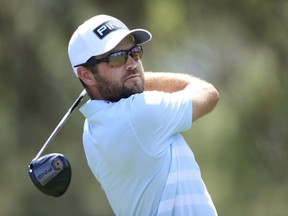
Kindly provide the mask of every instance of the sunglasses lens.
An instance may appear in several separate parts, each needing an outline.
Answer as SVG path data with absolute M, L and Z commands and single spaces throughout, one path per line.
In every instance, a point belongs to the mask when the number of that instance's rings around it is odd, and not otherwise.
M 132 56 L 135 61 L 137 61 L 141 59 L 142 58 L 143 50 L 139 47 L 138 46 L 133 49 L 131 51 Z
M 139 46 L 137 46 L 135 47 L 129 51 L 122 51 L 116 52 L 112 54 L 108 57 L 108 65 L 111 67 L 116 67 L 121 66 L 125 64 L 128 58 L 128 55 L 130 55 L 133 57 L 134 61 L 137 61 L 141 59 L 142 57 L 143 51 L 141 47 Z
M 125 64 L 127 59 L 127 54 L 124 52 L 118 52 L 116 53 L 115 53 L 109 56 L 108 65 L 112 67 L 116 67 L 121 66 Z

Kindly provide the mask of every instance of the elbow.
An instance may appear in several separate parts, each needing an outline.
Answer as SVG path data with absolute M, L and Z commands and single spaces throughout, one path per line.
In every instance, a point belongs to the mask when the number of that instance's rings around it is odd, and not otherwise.
M 216 106 L 220 98 L 220 95 L 216 88 L 213 86 L 212 91 L 211 95 L 212 94 L 211 98 L 212 102 L 213 106 L 214 104 L 213 108 Z
M 207 109 L 208 107 L 207 113 L 211 112 L 216 106 L 217 105 L 220 98 L 220 95 L 216 88 L 212 85 L 211 86 L 209 92 L 209 96 L 207 98 L 208 100 L 207 101 L 208 105 L 207 103 Z
M 210 87 L 205 89 L 202 93 L 197 96 L 199 97 L 194 98 L 193 103 L 192 101 L 193 107 L 193 113 L 192 120 L 193 122 L 197 120 L 199 118 L 209 113 L 214 109 L 218 102 L 220 98 L 219 92 L 217 91 L 215 87 L 211 85 Z

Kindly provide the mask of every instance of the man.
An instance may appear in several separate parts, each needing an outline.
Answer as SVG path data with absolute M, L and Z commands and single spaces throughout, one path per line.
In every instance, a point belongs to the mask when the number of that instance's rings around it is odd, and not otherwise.
M 101 185 L 115 214 L 126 216 L 175 215 L 203 215 L 208 216 L 217 214 L 209 194 L 201 177 L 199 168 L 192 152 L 180 133 L 191 128 L 192 122 L 211 111 L 217 103 L 219 96 L 217 90 L 210 84 L 204 81 L 186 74 L 144 72 L 141 60 L 143 53 L 142 44 L 149 41 L 152 37 L 148 31 L 142 29 L 130 30 L 120 21 L 112 16 L 100 15 L 92 18 L 83 23 L 74 33 L 69 43 L 68 52 L 75 75 L 80 79 L 91 99 L 80 110 L 86 118 L 84 126 L 83 139 L 84 150 L 91 170 Z

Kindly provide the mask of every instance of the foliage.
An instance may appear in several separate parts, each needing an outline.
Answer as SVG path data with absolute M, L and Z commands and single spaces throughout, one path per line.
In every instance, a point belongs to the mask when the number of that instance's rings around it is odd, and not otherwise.
M 203 177 L 215 203 L 220 215 L 270 215 L 285 215 L 287 208 L 288 157 L 287 112 L 288 108 L 287 93 L 288 44 L 286 39 L 288 34 L 288 2 L 284 0 L 244 0 L 240 1 L 218 0 L 195 1 L 183 0 L 107 1 L 45 0 L 3 0 L 0 9 L 0 89 L 2 93 L 2 103 L 0 110 L 1 179 L 0 215 L 113 215 L 102 189 L 88 169 L 81 142 L 83 118 L 80 113 L 75 113 L 47 151 L 64 153 L 69 159 L 72 165 L 73 172 L 72 182 L 68 191 L 63 197 L 55 199 L 41 194 L 31 183 L 27 171 L 28 164 L 35 155 L 82 89 L 81 85 L 73 74 L 67 55 L 67 45 L 71 35 L 77 26 L 86 19 L 100 13 L 110 14 L 121 19 L 131 28 L 147 28 L 153 33 L 153 40 L 144 47 L 144 66 L 146 70 L 159 71 L 174 71 L 194 74 L 213 83 L 220 92 L 221 99 L 216 109 L 210 114 L 194 123 L 193 130 L 184 134 L 191 146 L 201 167 Z

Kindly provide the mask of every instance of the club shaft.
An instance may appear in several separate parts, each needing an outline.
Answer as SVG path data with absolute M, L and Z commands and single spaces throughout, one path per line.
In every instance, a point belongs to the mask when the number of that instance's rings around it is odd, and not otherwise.
M 33 160 L 34 160 L 38 159 L 49 145 L 51 143 L 58 133 L 63 127 L 75 109 L 79 104 L 82 100 L 86 93 L 86 90 L 84 89 L 67 112 L 59 123 L 54 130 L 45 143 L 36 156 Z

